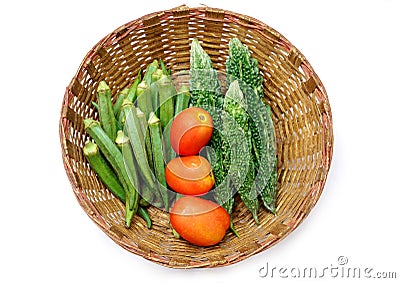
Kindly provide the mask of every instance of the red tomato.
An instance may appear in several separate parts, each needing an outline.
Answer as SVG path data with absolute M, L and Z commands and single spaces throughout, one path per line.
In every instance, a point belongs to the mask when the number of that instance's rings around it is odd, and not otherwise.
M 170 214 L 170 221 L 172 226 L 179 234 L 183 238 L 193 244 L 200 246 L 211 246 L 220 242 L 224 237 L 226 232 L 230 225 L 230 217 L 226 210 L 214 202 L 197 197 L 191 196 L 184 196 L 177 200 L 172 207 Z
M 196 155 L 185 156 L 172 159 L 166 166 L 166 180 L 169 186 L 176 192 L 186 195 L 201 195 L 206 193 L 214 186 L 214 178 L 211 165 L 204 157 Z
M 175 152 L 180 155 L 193 155 L 198 154 L 203 147 L 208 143 L 211 138 L 213 130 L 213 123 L 211 115 L 204 109 L 196 107 L 192 107 L 184 110 L 176 116 L 172 123 L 170 131 L 170 139 L 171 145 Z

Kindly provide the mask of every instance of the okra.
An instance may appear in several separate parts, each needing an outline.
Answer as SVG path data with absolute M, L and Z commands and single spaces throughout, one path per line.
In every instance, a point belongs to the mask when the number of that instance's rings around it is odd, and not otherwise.
M 90 166 L 107 188 L 119 199 L 124 202 L 126 197 L 124 189 L 115 173 L 104 157 L 102 156 L 96 143 L 92 142 L 88 142 L 83 148 L 83 152 L 88 161 Z
M 149 187 L 145 181 L 141 180 L 140 185 L 139 192 L 141 197 L 140 201 L 140 205 L 143 206 L 147 206 L 144 204 L 154 203 L 154 198 L 160 198 L 161 196 L 158 192 L 154 187 Z
M 138 118 L 136 109 L 130 101 L 124 99 L 123 105 L 121 111 L 123 112 L 125 119 L 124 129 L 129 139 L 137 162 L 139 170 L 144 179 L 150 187 L 154 187 L 154 182 L 153 175 L 148 163 L 146 150 L 145 141 L 142 130 L 142 127 Z
M 92 106 L 95 106 L 93 107 L 97 110 L 99 110 L 99 107 L 97 103 L 93 101 L 91 102 Z
M 138 211 L 138 215 L 142 217 L 145 221 L 147 225 L 147 228 L 150 229 L 152 225 L 152 222 L 149 214 L 146 208 L 141 206 L 139 206 Z
M 152 147 L 152 151 L 154 166 L 154 170 L 156 177 L 158 181 L 157 186 L 161 195 L 165 210 L 168 211 L 169 209 L 169 201 L 168 192 L 165 174 L 164 156 L 163 151 L 162 138 L 161 132 L 160 119 L 152 112 L 149 119 L 148 123 L 150 131 L 151 143 Z
M 118 131 L 123 129 L 123 126 L 119 120 L 116 120 L 117 133 Z
M 145 115 L 140 109 L 136 107 L 136 111 L 138 119 L 139 119 L 142 132 L 142 135 L 145 136 L 146 132 L 147 125 L 147 121 Z
M 151 143 L 148 125 L 146 117 L 144 113 L 138 108 L 136 108 L 137 110 L 137 116 L 140 122 L 141 127 L 142 129 L 142 133 L 145 141 L 145 145 L 148 163 L 150 168 L 153 170 L 153 160 L 151 150 Z
M 150 204 L 151 203 L 143 198 L 140 198 L 139 205 L 140 206 L 144 207 L 148 207 Z
M 151 84 L 152 80 L 152 75 L 158 68 L 159 67 L 158 62 L 157 60 L 153 60 L 147 67 L 144 75 L 143 80 L 144 81 L 149 85 Z
M 114 104 L 113 103 L 113 108 L 114 116 L 117 117 L 119 116 L 120 110 L 123 100 L 124 99 L 125 99 L 130 89 L 126 88 L 122 90 L 118 96 Z
M 163 150 L 166 163 L 167 163 L 173 159 L 177 156 L 176 152 L 174 151 L 171 145 L 170 139 L 170 135 L 172 123 L 172 121 L 169 123 L 168 123 L 164 130 L 162 134 L 163 136 L 162 140 L 163 144 Z
M 146 117 L 142 111 L 141 112 L 139 108 L 136 108 L 136 113 L 139 120 L 142 131 L 143 137 L 145 141 L 147 158 L 147 162 L 149 163 L 150 170 L 153 170 L 153 157 L 151 154 L 151 147 L 150 134 L 148 133 L 149 129 L 148 129 Z M 147 202 L 152 202 L 154 195 L 154 190 L 148 186 L 148 184 L 144 181 L 143 181 L 139 183 L 141 184 L 141 185 L 139 189 L 139 192 L 142 197 L 141 201 L 145 200 Z
M 149 88 L 149 84 L 144 80 L 140 82 L 137 87 L 136 92 L 137 97 L 139 97 L 143 92 Z
M 179 234 L 175 229 L 171 227 L 172 233 L 174 237 L 175 238 L 177 239 L 181 238 Z
M 158 87 L 157 82 L 152 82 L 150 86 L 150 95 L 152 106 L 152 110 L 159 115 L 160 111 L 160 101 Z
M 164 75 L 170 75 L 170 70 L 167 69 L 162 59 L 160 59 L 160 66 L 162 70 Z
M 131 181 L 135 186 L 135 188 L 140 192 L 140 188 L 138 179 L 137 166 L 135 163 L 133 151 L 130 144 L 129 139 L 124 133 L 121 129 L 120 131 L 117 132 L 117 137 L 115 141 L 116 144 L 120 149 L 122 153 L 125 166 L 126 170 Z
M 152 73 L 151 77 L 151 81 L 152 83 L 156 82 L 161 78 L 163 74 L 163 70 L 162 69 L 158 69 Z
M 174 106 L 173 99 L 175 95 L 175 88 L 173 83 L 170 78 L 166 75 L 162 75 L 162 77 L 157 82 L 158 90 L 160 98 L 160 117 L 161 129 L 165 129 L 166 125 L 173 119 L 174 115 Z
M 170 130 L 173 118 L 174 118 L 174 97 L 176 96 L 176 92 L 175 87 L 169 76 L 163 75 L 161 79 L 157 82 L 159 95 L 160 99 L 159 115 L 160 119 L 161 130 L 163 133 L 163 141 L 164 145 L 163 147 L 166 160 L 168 162 L 177 156 L 176 155 L 170 144 Z
M 110 164 L 116 174 L 118 178 L 125 190 L 126 198 L 125 204 L 126 208 L 125 224 L 129 228 L 133 216 L 137 211 L 138 207 L 139 197 L 138 192 L 133 183 L 130 179 L 126 170 L 124 163 L 122 154 L 115 142 L 111 140 L 105 132 L 100 125 L 100 123 L 92 119 L 89 118 L 84 120 L 84 124 L 86 132 L 92 137 L 107 160 Z
M 182 112 L 182 110 L 184 110 L 189 107 L 190 95 L 190 90 L 188 86 L 182 86 L 179 90 L 176 96 L 175 102 L 175 106 L 174 115 L 175 116 Z M 164 132 L 164 142 L 165 148 L 169 148 L 169 149 L 166 154 L 167 159 L 165 160 L 168 162 L 176 157 L 176 152 L 172 149 L 171 145 L 170 136 L 172 121 L 167 125 L 166 131 L 165 129 Z
M 142 71 L 143 70 L 139 69 L 138 74 L 135 79 L 134 82 L 131 87 L 130 87 L 126 98 L 130 101 L 134 103 L 137 97 L 137 90 L 138 86 L 141 81 L 141 77 Z
M 139 107 L 142 112 L 146 114 L 146 119 L 148 119 L 149 115 L 153 110 L 153 103 L 151 95 L 151 89 L 150 85 L 146 81 L 142 81 L 138 86 L 137 93 L 137 100 L 136 98 L 137 103 L 137 107 Z
M 117 128 L 116 127 L 116 121 L 111 100 L 111 90 L 105 81 L 101 81 L 97 89 L 97 95 L 99 110 L 99 118 L 101 126 L 109 137 L 110 139 L 114 141 L 116 137 Z
M 176 96 L 175 109 L 175 116 L 185 109 L 188 108 L 190 99 L 190 90 L 188 86 L 182 86 L 179 90 Z

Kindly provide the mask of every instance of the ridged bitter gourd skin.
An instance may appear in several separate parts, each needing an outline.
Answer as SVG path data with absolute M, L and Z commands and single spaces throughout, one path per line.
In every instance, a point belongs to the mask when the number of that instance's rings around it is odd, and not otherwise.
M 223 96 L 217 71 L 213 68 L 212 61 L 200 44 L 198 40 L 194 38 L 191 44 L 190 57 L 190 94 L 191 92 L 190 102 L 191 106 L 201 107 L 208 111 L 212 117 L 214 125 L 214 129 L 210 144 L 212 151 L 208 150 L 207 155 L 212 166 L 215 180 L 214 196 L 217 202 L 226 209 L 228 213 L 232 213 L 233 203 L 233 196 L 234 192 L 226 178 L 230 163 L 230 153 L 229 145 L 222 132 L 222 114 Z
M 227 84 L 236 79 L 240 82 L 240 86 L 244 94 L 247 104 L 250 117 L 249 124 L 252 136 L 253 151 L 253 159 L 257 174 L 254 183 L 265 207 L 276 215 L 277 176 L 276 167 L 277 161 L 275 143 L 274 130 L 270 112 L 270 107 L 263 102 L 263 89 L 262 84 L 263 78 L 258 67 L 258 61 L 252 57 L 247 47 L 240 42 L 238 38 L 232 38 L 229 44 L 229 56 L 226 63 L 227 77 Z
M 247 155 L 244 154 L 242 149 L 240 154 L 241 156 L 232 163 L 238 170 L 229 176 L 232 178 L 237 178 L 236 183 L 243 181 L 243 183 L 236 184 L 237 186 L 238 192 L 247 209 L 251 212 L 256 223 L 259 223 L 258 216 L 259 205 L 258 201 L 256 188 L 253 186 L 255 177 L 255 169 L 254 160 L 250 154 L 252 149 L 251 135 L 251 131 L 249 127 L 249 116 L 247 112 L 247 105 L 239 85 L 238 81 L 233 81 L 230 85 L 225 97 L 224 104 L 224 109 L 228 115 L 234 119 L 237 124 L 239 130 L 242 131 L 244 138 L 235 139 L 230 137 L 230 140 L 238 144 L 243 144 L 244 143 Z M 229 124 L 227 128 L 232 128 Z M 245 176 L 241 176 L 241 174 L 245 174 Z M 235 152 L 233 149 L 232 154 Z

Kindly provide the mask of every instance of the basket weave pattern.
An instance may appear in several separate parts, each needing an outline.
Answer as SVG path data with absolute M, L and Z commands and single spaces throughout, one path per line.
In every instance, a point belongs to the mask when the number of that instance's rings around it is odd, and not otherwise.
M 270 247 L 285 237 L 303 221 L 318 200 L 323 189 L 331 162 L 333 142 L 331 110 L 325 89 L 311 66 L 301 52 L 279 33 L 265 24 L 253 18 L 228 11 L 206 7 L 194 8 L 180 7 L 147 15 L 122 26 L 102 39 L 87 55 L 66 90 L 62 106 L 60 122 L 60 135 L 64 165 L 78 202 L 87 214 L 108 236 L 125 249 L 159 264 L 175 268 L 212 267 L 232 264 Z M 271 106 L 275 129 L 278 159 L 278 196 L 276 217 L 262 208 L 259 214 L 259 227 L 253 222 L 252 216 L 240 201 L 233 214 L 233 222 L 241 238 L 236 237 L 229 231 L 221 243 L 212 247 L 197 247 L 174 237 L 171 231 L 168 214 L 153 207 L 148 210 L 154 222 L 150 230 L 141 218 L 135 215 L 130 229 L 124 228 L 124 205 L 107 190 L 90 168 L 83 154 L 83 147 L 89 136 L 84 132 L 83 120 L 88 117 L 97 118 L 97 113 L 91 103 L 96 100 L 96 90 L 99 82 L 104 79 L 111 87 L 113 96 L 131 84 L 140 67 L 144 69 L 152 60 L 162 58 L 172 73 L 189 69 L 190 42 L 193 37 L 197 37 L 219 71 L 224 71 L 228 52 L 228 42 L 233 37 L 238 37 L 249 49 L 257 60 L 264 79 L 265 100 Z

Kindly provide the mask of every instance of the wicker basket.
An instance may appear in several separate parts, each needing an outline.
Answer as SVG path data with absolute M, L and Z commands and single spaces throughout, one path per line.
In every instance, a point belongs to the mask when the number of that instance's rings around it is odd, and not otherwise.
M 296 228 L 305 218 L 316 203 L 323 189 L 331 161 L 333 141 L 331 111 L 324 87 L 308 61 L 289 41 L 276 31 L 258 20 L 237 13 L 207 7 L 191 8 L 181 6 L 176 8 L 151 14 L 125 24 L 104 38 L 90 50 L 66 90 L 62 106 L 60 125 L 60 135 L 64 165 L 78 202 L 90 218 L 112 239 L 119 245 L 135 254 L 162 265 L 175 268 L 211 267 L 229 265 L 247 258 L 274 245 Z M 96 98 L 95 91 L 100 80 L 107 80 L 114 95 L 131 83 L 139 68 L 143 68 L 154 59 L 162 58 L 173 72 L 189 69 L 189 53 L 191 39 L 197 36 L 218 70 L 224 71 L 229 39 L 235 36 L 246 44 L 258 61 L 262 73 L 265 97 L 272 109 L 277 142 L 279 185 L 277 209 L 278 213 L 276 217 L 262 208 L 259 215 L 260 225 L 256 225 L 247 209 L 240 202 L 233 214 L 234 224 L 241 237 L 237 238 L 229 231 L 221 243 L 212 247 L 197 247 L 174 237 L 171 231 L 168 214 L 155 208 L 148 209 L 154 224 L 152 229 L 147 229 L 143 220 L 135 215 L 131 229 L 124 228 L 124 205 L 109 193 L 91 170 L 83 155 L 82 147 L 89 138 L 84 130 L 83 120 L 88 117 L 96 117 L 97 113 L 91 104 Z

